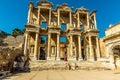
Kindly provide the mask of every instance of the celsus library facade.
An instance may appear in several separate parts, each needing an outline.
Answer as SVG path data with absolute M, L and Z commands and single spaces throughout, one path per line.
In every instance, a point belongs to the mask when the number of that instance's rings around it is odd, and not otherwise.
M 64 60 L 65 56 L 67 60 L 83 60 L 88 61 L 86 60 L 92 61 L 96 61 L 100 59 L 100 52 L 98 36 L 99 30 L 97 29 L 96 16 L 96 12 L 95 10 L 91 11 L 91 12 L 87 9 L 83 7 L 77 8 L 73 12 L 73 8 L 68 6 L 66 3 L 60 4 L 62 5 L 57 5 L 55 9 L 53 9 L 53 3 L 46 1 L 39 1 L 38 3 L 37 1 L 37 6 L 35 7 L 33 2 L 30 2 L 29 4 L 28 15 L 28 20 L 25 26 L 26 29 L 25 34 L 24 54 L 24 55 L 28 56 L 29 55 L 32 60 L 50 60 L 59 61 Z

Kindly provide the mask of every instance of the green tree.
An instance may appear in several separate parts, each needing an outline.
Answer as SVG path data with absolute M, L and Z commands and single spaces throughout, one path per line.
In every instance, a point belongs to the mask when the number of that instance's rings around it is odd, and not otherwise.
M 15 28 L 14 30 L 13 28 L 12 35 L 15 36 L 16 36 L 24 34 L 24 30 L 18 29 L 20 28 Z

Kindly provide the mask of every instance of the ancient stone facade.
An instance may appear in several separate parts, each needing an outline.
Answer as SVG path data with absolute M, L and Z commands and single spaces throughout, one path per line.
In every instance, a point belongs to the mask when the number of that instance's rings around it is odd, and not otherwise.
M 29 57 L 33 60 L 64 60 L 65 58 L 68 60 L 88 60 L 92 61 L 97 60 L 100 58 L 99 43 L 98 38 L 98 34 L 99 32 L 97 28 L 96 17 L 96 12 L 94 9 L 90 14 L 89 12 L 85 7 L 77 8 L 74 13 L 72 10 L 74 9 L 72 7 L 68 7 L 68 5 L 67 4 L 57 5 L 56 9 L 52 9 L 53 5 L 51 2 L 45 1 L 39 1 L 38 3 L 37 1 L 37 6 L 36 8 L 32 2 L 29 3 L 28 17 L 28 21 L 26 25 L 25 24 L 26 30 L 25 35 L 24 54 L 26 56 L 31 56 Z M 60 38 L 64 37 L 66 41 L 62 42 Z M 42 38 L 46 38 L 43 42 Z
M 106 57 L 110 59 L 112 63 L 114 63 L 116 68 L 116 66 L 120 66 L 120 23 L 118 23 L 114 25 L 110 25 L 109 27 L 105 32 L 106 35 L 103 39 L 104 43 L 105 41 L 106 51 Z

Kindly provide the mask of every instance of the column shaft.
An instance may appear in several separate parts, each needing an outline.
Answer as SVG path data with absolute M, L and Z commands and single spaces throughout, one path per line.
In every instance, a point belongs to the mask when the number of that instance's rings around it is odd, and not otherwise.
M 72 26 L 72 14 L 73 13 L 69 12 L 70 20 L 70 26 Z
M 34 60 L 37 60 L 38 50 L 38 41 L 39 35 L 40 34 L 36 33 L 35 43 L 34 50 Z
M 89 36 L 89 60 L 93 60 L 93 52 L 92 43 L 91 36 Z
M 96 17 L 96 14 L 94 12 L 94 21 L 95 29 L 97 29 Z
M 27 50 L 28 38 L 28 33 L 25 34 L 25 38 L 24 49 L 24 55 L 27 56 L 28 54 L 27 55 Z
M 31 15 L 31 8 L 29 8 L 28 15 L 28 22 L 26 23 L 30 23 Z
M 60 43 L 59 38 L 59 34 L 57 34 L 57 60 L 60 60 L 60 53 L 59 55 L 60 49 Z
M 49 9 L 49 26 L 51 23 L 51 9 Z
M 79 28 L 80 27 L 80 23 L 78 22 L 80 22 L 79 13 L 77 15 L 78 19 L 77 17 L 77 27 Z
M 70 37 L 70 57 L 74 56 L 73 55 L 73 47 L 72 42 L 73 44 L 73 38 L 71 34 Z
M 40 8 L 38 8 L 38 25 L 40 25 Z
M 48 50 L 47 55 L 47 60 L 51 59 L 50 58 L 50 53 L 51 49 L 50 51 L 51 47 L 51 34 L 49 32 L 48 37 L 48 46 L 47 50 L 48 48 L 47 52 Z
M 58 10 L 58 26 L 60 26 L 60 10 Z
M 78 50 L 79 56 L 79 60 L 82 60 L 82 56 L 81 47 L 81 40 L 79 39 L 81 39 L 79 35 L 78 38 Z
M 96 44 L 97 48 L 96 51 L 97 55 L 97 59 L 100 59 L 100 49 L 99 44 L 98 37 L 96 37 Z
M 87 29 L 90 29 L 89 22 L 89 12 L 87 15 Z

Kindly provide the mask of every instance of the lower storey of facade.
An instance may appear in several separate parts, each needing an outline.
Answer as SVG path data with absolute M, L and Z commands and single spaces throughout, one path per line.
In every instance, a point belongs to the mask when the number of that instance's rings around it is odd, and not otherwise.
M 24 50 L 24 54 L 30 56 L 31 60 L 59 60 L 57 61 L 63 60 L 67 61 L 68 60 L 84 60 L 97 61 L 100 57 L 99 44 L 98 37 L 96 36 L 90 36 L 92 35 L 87 36 L 83 36 L 79 34 L 78 35 L 76 34 L 70 34 L 63 36 L 65 35 L 61 35 L 58 33 L 49 33 L 45 35 L 43 35 L 39 33 L 31 32 L 29 32 L 25 34 L 25 39 Z M 61 37 L 65 37 L 65 41 L 63 38 L 61 41 Z

